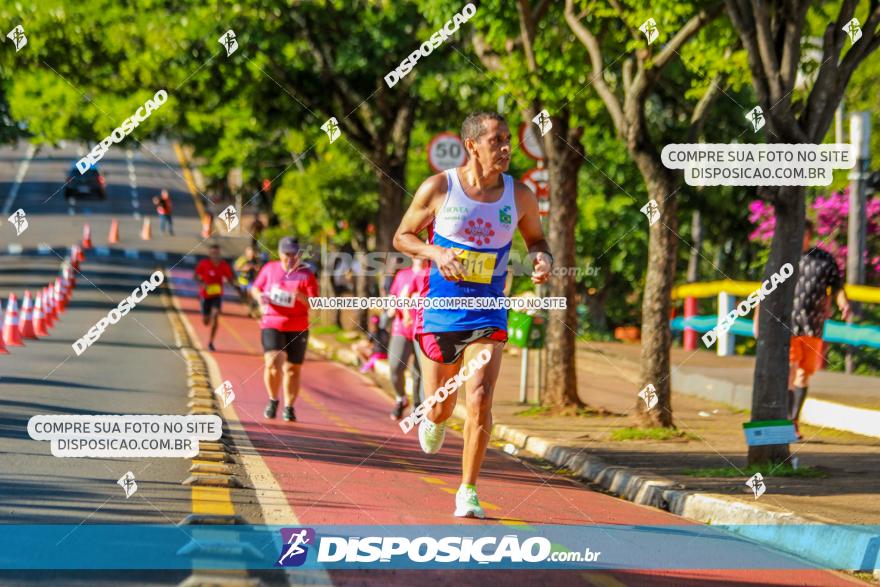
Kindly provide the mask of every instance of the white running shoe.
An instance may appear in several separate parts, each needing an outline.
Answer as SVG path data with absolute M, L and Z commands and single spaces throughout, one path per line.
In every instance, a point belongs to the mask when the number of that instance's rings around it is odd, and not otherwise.
M 433 454 L 438 452 L 442 446 L 445 438 L 446 423 L 435 424 L 426 417 L 422 421 L 419 426 L 419 439 L 422 450 L 428 454 Z
M 485 513 L 479 502 L 477 495 L 476 490 L 468 487 L 461 486 L 456 494 L 456 509 L 454 513 L 455 517 L 460 517 L 477 518 L 481 519 L 485 518 Z

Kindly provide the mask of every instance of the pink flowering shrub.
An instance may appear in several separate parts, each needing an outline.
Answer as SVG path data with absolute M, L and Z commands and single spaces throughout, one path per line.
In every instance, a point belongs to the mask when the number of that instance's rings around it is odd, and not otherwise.
M 817 196 L 810 207 L 815 214 L 808 213 L 808 217 L 814 216 L 817 234 L 816 241 L 819 246 L 834 256 L 842 272 L 845 272 L 847 249 L 846 245 L 849 204 L 849 187 L 842 192 L 834 192 L 827 196 Z M 880 197 L 875 196 L 868 199 L 866 209 L 867 221 L 867 254 L 866 261 L 867 283 L 880 282 L 880 235 Z M 775 227 L 775 212 L 772 205 L 761 200 L 755 200 L 749 204 L 749 220 L 755 227 L 749 235 L 749 240 L 769 246 Z

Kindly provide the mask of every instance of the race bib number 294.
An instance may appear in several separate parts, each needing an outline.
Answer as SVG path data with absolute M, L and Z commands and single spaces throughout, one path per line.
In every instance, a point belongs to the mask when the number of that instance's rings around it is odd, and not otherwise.
M 288 307 L 292 307 L 294 304 L 293 295 L 289 292 L 276 286 L 270 290 L 269 298 L 272 303 L 279 306 Z

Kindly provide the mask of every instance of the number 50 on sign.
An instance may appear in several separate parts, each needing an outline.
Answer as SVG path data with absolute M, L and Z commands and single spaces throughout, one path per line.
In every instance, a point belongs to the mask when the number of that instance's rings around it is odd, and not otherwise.
M 456 134 L 449 132 L 445 132 L 435 135 L 428 144 L 428 160 L 429 164 L 434 171 L 438 173 L 442 171 L 464 165 L 467 160 L 467 155 L 462 141 Z

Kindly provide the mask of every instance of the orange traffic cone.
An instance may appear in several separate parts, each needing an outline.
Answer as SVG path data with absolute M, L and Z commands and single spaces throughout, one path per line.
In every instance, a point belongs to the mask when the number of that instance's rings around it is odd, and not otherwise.
M 91 237 L 90 235 L 91 233 L 89 224 L 85 224 L 83 229 L 82 246 L 83 249 L 91 249 L 92 247 Z
M 208 238 L 211 236 L 213 220 L 211 216 L 205 215 L 202 218 L 202 226 L 201 237 L 204 239 Z
M 119 225 L 117 219 L 112 219 L 108 240 L 108 243 L 114 244 L 119 242 Z
M 58 310 L 53 293 L 53 289 L 51 285 L 46 286 L 46 293 L 48 301 L 50 314 L 51 314 L 51 325 L 54 326 L 55 322 L 59 320 Z
M 43 309 L 43 297 L 39 295 L 36 296 L 36 301 L 33 313 L 33 328 L 35 336 L 39 337 L 50 335 L 46 327 Z
M 9 354 L 9 352 L 6 348 L 2 336 L 0 336 L 0 354 Z M 2 302 L 0 302 L 0 327 L 2 327 L 3 320 L 2 307 Z
M 65 265 L 61 270 L 61 295 L 64 296 L 64 306 L 66 309 L 67 304 L 70 300 L 70 278 L 67 273 L 67 266 Z
M 63 313 L 66 309 L 66 300 L 62 292 L 61 281 L 61 277 L 56 277 L 53 288 L 54 292 L 54 296 L 55 302 L 58 308 L 58 312 L 59 314 Z
M 144 218 L 144 221 L 141 233 L 141 240 L 151 240 L 151 222 L 150 218 Z
M 77 245 L 71 246 L 70 259 L 71 266 L 75 269 L 78 269 L 80 264 L 84 260 L 84 256 L 79 246 Z
M 17 306 L 17 302 L 15 294 L 10 294 L 7 306 L 7 310 L 3 327 L 3 338 L 6 346 L 24 346 L 19 327 L 19 318 Z
M 41 294 L 43 299 L 44 317 L 45 322 L 47 329 L 54 327 L 54 317 L 53 310 L 50 297 L 49 297 L 47 288 L 43 288 Z
M 72 296 L 72 292 L 75 285 L 75 273 L 71 270 L 71 266 L 65 265 L 63 269 L 63 274 L 65 282 L 67 286 L 67 295 L 68 299 Z
M 32 317 L 33 303 L 32 297 L 30 291 L 26 291 L 24 297 L 23 301 L 21 322 L 19 330 L 22 337 L 28 339 L 37 339 L 33 326 L 33 315 Z

